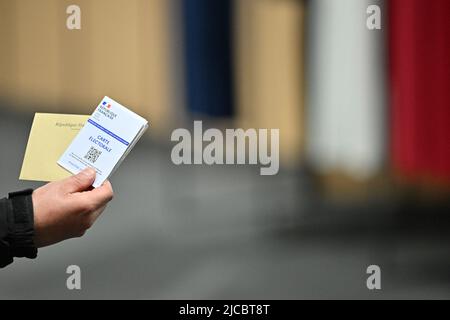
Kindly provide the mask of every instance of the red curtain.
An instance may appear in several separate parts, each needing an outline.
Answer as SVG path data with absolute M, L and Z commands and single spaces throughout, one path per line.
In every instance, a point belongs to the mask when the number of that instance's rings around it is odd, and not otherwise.
M 395 170 L 405 176 L 412 178 L 428 178 L 440 180 L 448 184 L 450 180 L 450 0 L 389 0 L 388 4 L 389 20 L 389 61 L 390 65 L 391 133 L 392 162 Z

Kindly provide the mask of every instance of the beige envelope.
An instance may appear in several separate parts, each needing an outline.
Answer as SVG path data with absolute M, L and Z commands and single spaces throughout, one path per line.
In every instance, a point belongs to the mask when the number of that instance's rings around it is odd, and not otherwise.
M 55 114 L 51 113 L 36 113 L 33 122 L 28 141 L 19 179 L 22 180 L 45 181 L 56 181 L 71 176 L 71 173 L 67 171 L 58 165 L 57 161 L 67 148 L 83 126 L 89 117 L 88 115 Z

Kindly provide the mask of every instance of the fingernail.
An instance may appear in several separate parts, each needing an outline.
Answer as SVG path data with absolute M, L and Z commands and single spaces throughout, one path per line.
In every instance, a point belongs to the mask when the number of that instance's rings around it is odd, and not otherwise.
M 92 177 L 96 173 L 94 169 L 90 167 L 88 167 L 86 168 L 80 172 L 82 174 L 88 177 Z

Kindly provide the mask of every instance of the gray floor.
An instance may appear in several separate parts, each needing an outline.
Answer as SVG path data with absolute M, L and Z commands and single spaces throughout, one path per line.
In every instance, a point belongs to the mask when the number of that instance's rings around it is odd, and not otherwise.
M 40 250 L 38 259 L 33 261 L 19 260 L 9 267 L 0 271 L 0 299 L 35 298 L 57 298 L 70 299 L 89 298 L 186 299 L 373 298 L 450 298 L 450 243 L 444 235 L 431 232 L 424 234 L 389 230 L 379 226 L 377 232 L 366 232 L 357 227 L 347 230 L 340 217 L 333 216 L 325 209 L 308 205 L 311 195 L 310 188 L 302 182 L 302 174 L 285 172 L 273 177 L 260 177 L 256 167 L 203 167 L 199 166 L 177 167 L 170 163 L 170 148 L 155 145 L 146 140 L 139 143 L 112 179 L 116 197 L 102 217 L 84 238 L 72 240 Z M 9 191 L 27 187 L 37 187 L 39 183 L 17 181 L 32 116 L 14 116 L 4 113 L 0 118 L 0 144 L 2 151 L 0 159 L 0 194 L 5 195 Z M 82 268 L 82 291 L 70 291 L 66 289 L 66 267 L 73 263 Z M 373 292 L 366 288 L 366 267 L 372 264 L 378 264 L 382 270 L 382 290 Z M 352 213 L 362 216 L 366 214 L 364 207 Z

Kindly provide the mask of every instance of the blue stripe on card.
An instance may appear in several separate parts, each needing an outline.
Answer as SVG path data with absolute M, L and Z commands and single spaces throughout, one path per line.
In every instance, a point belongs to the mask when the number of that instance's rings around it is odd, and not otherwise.
M 117 140 L 127 146 L 129 145 L 129 142 L 128 142 L 107 129 L 100 125 L 96 122 L 91 119 L 88 119 L 88 122 L 109 135 Z

